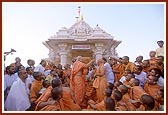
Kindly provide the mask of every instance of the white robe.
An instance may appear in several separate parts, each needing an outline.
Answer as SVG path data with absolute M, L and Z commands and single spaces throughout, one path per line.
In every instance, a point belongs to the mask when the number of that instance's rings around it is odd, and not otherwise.
M 111 67 L 109 63 L 106 62 L 104 65 L 104 66 L 106 70 L 106 74 L 105 72 L 107 82 L 110 83 L 114 84 L 114 74 Z
M 11 87 L 14 81 L 16 81 L 17 77 L 18 79 L 18 74 L 16 73 L 14 74 L 11 75 L 11 76 L 7 74 L 4 75 L 4 89 L 5 91 L 7 87 Z
M 34 70 L 34 72 L 40 72 L 44 75 L 45 68 L 40 64 L 41 65 L 36 66 Z
M 143 87 L 144 87 L 145 81 L 146 83 L 147 77 L 145 76 L 147 76 L 145 72 L 141 71 L 141 73 L 139 75 L 134 73 L 136 80 L 137 78 L 140 82 L 140 86 Z
M 160 86 L 164 86 L 164 78 L 160 76 L 157 82 L 158 85 Z
M 16 81 L 15 81 L 11 87 L 10 91 L 5 102 L 5 109 L 8 111 L 23 111 L 27 110 L 30 106 L 30 103 L 28 95 L 27 90 L 26 84 L 18 77 Z

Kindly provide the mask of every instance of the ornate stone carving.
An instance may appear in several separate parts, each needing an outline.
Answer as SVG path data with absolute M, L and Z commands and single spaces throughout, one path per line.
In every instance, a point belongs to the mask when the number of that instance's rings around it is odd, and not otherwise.
M 122 42 L 119 42 L 113 39 L 114 37 L 107 33 L 97 25 L 94 29 L 89 26 L 85 21 L 81 20 L 79 21 L 78 21 L 69 28 L 62 28 L 53 36 L 44 44 L 49 50 L 49 58 L 54 61 L 58 64 L 59 63 L 63 64 L 63 65 L 67 63 L 71 63 L 72 56 L 73 54 L 72 55 L 73 50 L 77 50 L 76 49 L 72 49 L 71 45 L 78 45 L 84 44 L 88 44 L 92 47 L 89 49 L 84 49 L 87 50 L 93 53 L 92 58 L 96 58 L 96 60 L 102 58 L 102 56 L 103 56 L 107 57 L 112 55 L 114 56 L 118 56 L 117 52 L 116 51 L 116 47 Z
M 95 55 L 96 61 L 101 58 L 102 58 L 103 53 L 105 49 L 102 47 L 104 46 L 103 43 L 95 43 L 96 50 L 95 51 Z
M 78 22 L 72 26 L 69 30 L 70 35 L 79 35 L 77 36 L 82 35 L 90 35 L 90 34 L 93 30 L 88 24 L 81 20 L 81 21 Z
M 118 53 L 117 53 L 115 48 L 113 46 L 111 49 L 111 55 L 114 56 L 118 56 Z
M 65 50 L 67 46 L 67 44 L 65 43 L 60 44 L 58 45 L 60 49 L 60 51 L 65 51 Z

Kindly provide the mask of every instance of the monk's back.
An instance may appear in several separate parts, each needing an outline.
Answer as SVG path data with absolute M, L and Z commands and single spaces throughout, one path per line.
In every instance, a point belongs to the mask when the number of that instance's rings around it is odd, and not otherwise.
M 62 99 L 65 109 L 65 111 L 75 111 L 80 110 L 80 106 L 74 103 L 74 102 L 71 96 L 71 91 L 69 87 L 63 87 L 63 95 Z

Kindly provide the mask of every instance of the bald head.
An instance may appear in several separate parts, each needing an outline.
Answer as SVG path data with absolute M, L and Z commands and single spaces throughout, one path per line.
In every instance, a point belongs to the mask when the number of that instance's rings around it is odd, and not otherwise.
M 108 96 L 105 100 L 105 104 L 107 112 L 108 111 L 115 111 L 115 103 L 114 99 L 113 99 L 109 97 Z
M 129 82 L 131 86 L 139 86 L 140 82 L 139 80 L 135 78 L 131 78 L 131 80 Z
M 78 61 L 82 61 L 82 56 L 78 56 L 76 60 Z
M 63 92 L 62 88 L 58 86 L 58 87 L 53 88 L 51 92 L 51 95 L 54 100 L 56 100 L 62 97 L 62 92 Z
M 56 77 L 56 78 L 52 80 L 52 84 L 51 82 L 52 88 L 54 88 L 60 86 L 61 82 L 59 78 Z
M 128 87 L 125 86 L 125 85 L 121 85 L 118 87 L 121 92 L 123 95 L 127 93 L 128 91 Z
M 120 101 L 122 98 L 122 93 L 120 91 L 116 90 L 114 90 L 112 94 L 113 94 L 113 98 L 117 101 Z
M 21 61 L 20 57 L 16 57 L 15 59 L 16 63 L 20 63 Z
M 108 97 L 110 97 L 112 93 L 112 90 L 110 88 L 106 88 L 105 91 L 105 95 Z
M 155 102 L 154 98 L 150 95 L 146 94 L 143 94 L 140 99 L 141 101 L 145 106 L 146 110 L 152 110 L 155 106 Z

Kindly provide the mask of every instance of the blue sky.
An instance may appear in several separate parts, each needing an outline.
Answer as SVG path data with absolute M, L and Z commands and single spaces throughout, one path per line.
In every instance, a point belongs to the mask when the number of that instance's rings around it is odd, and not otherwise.
M 145 60 L 149 58 L 149 51 L 154 50 L 158 47 L 156 42 L 159 40 L 165 40 L 164 25 L 164 9 L 165 5 L 156 3 L 134 3 L 129 4 L 121 3 L 74 3 L 27 3 L 13 3 L 3 2 L 2 7 L 2 25 L 3 51 L 10 51 L 11 47 L 17 51 L 11 55 L 7 56 L 5 63 L 7 65 L 14 62 L 15 57 L 19 56 L 22 60 L 22 64 L 27 65 L 26 63 L 27 59 L 33 59 L 36 61 L 36 65 L 39 64 L 40 60 L 48 57 L 49 50 L 41 43 L 46 41 L 63 27 L 71 27 L 76 21 L 76 16 L 78 16 L 78 6 L 81 6 L 81 14 L 84 18 L 84 21 L 94 28 L 98 24 L 100 28 L 113 36 L 115 40 L 123 41 L 116 49 L 120 57 L 121 56 L 128 55 L 133 62 L 138 55 L 143 55 Z

